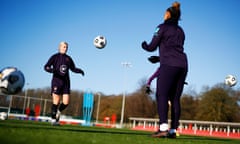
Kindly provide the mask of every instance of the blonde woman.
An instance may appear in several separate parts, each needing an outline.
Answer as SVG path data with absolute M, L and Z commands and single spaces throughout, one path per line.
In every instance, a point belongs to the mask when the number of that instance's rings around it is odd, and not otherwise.
M 84 77 L 84 72 L 82 69 L 75 67 L 75 65 L 72 59 L 69 55 L 66 54 L 68 49 L 68 43 L 66 42 L 61 42 L 59 45 L 59 52 L 51 56 L 49 60 L 47 62 L 44 67 L 45 71 L 46 71 L 53 74 L 52 78 L 51 87 L 51 93 L 53 102 L 52 105 L 52 125 L 59 125 L 59 120 L 61 111 L 62 111 L 67 107 L 69 103 L 70 88 L 70 84 L 69 69 L 73 72 L 82 74 Z M 62 98 L 62 102 L 60 105 L 61 96 Z

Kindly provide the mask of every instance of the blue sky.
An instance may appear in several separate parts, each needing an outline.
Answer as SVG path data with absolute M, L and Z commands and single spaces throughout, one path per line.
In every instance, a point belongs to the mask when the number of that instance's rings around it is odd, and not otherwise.
M 141 79 L 149 77 L 157 68 L 159 64 L 151 64 L 146 60 L 149 56 L 158 54 L 157 51 L 151 53 L 144 51 L 141 47 L 142 40 L 150 41 L 156 26 L 163 22 L 163 15 L 166 9 L 171 5 L 173 1 L 167 0 L 148 0 L 143 1 L 135 0 L 56 0 L 0 0 L 0 32 L 1 54 L 0 69 L 9 66 L 14 66 L 21 70 L 25 75 L 26 83 L 25 88 L 42 88 L 50 86 L 51 75 L 43 70 L 43 66 L 51 55 L 57 52 L 59 42 L 66 41 L 70 44 L 68 54 L 74 59 L 76 66 L 85 70 L 85 77 L 71 72 L 71 83 L 72 89 L 84 91 L 89 89 L 95 92 L 102 92 L 105 94 L 120 94 L 124 91 L 130 93 L 139 88 Z M 187 53 L 189 61 L 189 71 L 187 79 L 189 85 L 185 87 L 185 91 L 192 90 L 200 92 L 204 86 L 211 86 L 223 82 L 226 75 L 232 74 L 240 79 L 240 69 L 238 61 L 240 54 L 240 49 L 239 45 L 240 39 L 240 16 L 238 12 L 240 2 L 237 0 L 196 0 L 192 1 L 186 0 L 181 0 L 182 18 L 180 24 L 185 31 L 186 36 L 185 45 L 185 52 Z M 98 35 L 104 35 L 107 39 L 108 45 L 103 49 L 98 49 L 93 46 L 93 38 Z M 128 68 L 123 66 L 121 62 L 130 62 L 132 66 Z M 155 80 L 151 85 L 155 88 Z M 239 84 L 234 87 L 238 88 Z

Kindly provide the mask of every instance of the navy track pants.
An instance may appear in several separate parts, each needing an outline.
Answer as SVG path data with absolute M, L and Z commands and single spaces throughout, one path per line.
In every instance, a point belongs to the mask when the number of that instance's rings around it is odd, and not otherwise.
M 160 71 L 159 75 L 157 79 L 157 89 L 156 93 L 157 105 L 159 117 L 159 124 L 166 123 L 168 123 L 168 111 L 169 107 L 168 102 L 169 100 L 171 103 L 171 128 L 173 129 L 177 129 L 179 125 L 179 121 L 181 112 L 180 98 L 182 94 L 185 81 L 187 74 L 187 68 L 176 67 L 165 65 L 160 65 Z

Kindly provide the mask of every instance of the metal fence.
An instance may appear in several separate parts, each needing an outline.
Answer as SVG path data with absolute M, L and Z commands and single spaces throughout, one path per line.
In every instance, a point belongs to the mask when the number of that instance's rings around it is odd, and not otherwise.
M 52 100 L 48 99 L 39 98 L 27 96 L 11 95 L 0 95 L 0 112 L 2 112 L 3 111 L 8 113 L 9 115 L 10 113 L 17 114 L 27 114 L 27 112 L 30 116 L 34 116 L 36 113 L 36 108 L 38 108 L 41 116 L 49 116 L 51 112 L 51 110 Z
M 222 122 L 202 121 L 184 120 L 180 120 L 179 130 L 177 130 L 181 133 L 198 135 L 200 134 L 211 135 L 209 136 L 217 135 L 224 136 L 224 135 L 228 137 L 230 136 L 240 138 L 240 123 Z M 158 130 L 159 120 L 160 119 L 142 118 L 131 117 L 129 118 L 130 122 L 130 128 L 137 129 L 147 130 L 151 130 L 155 131 Z M 169 122 L 170 124 L 170 119 Z

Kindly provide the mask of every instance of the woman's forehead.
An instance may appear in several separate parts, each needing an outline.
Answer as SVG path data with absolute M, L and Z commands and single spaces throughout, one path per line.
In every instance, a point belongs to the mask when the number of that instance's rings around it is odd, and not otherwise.
M 67 47 L 68 47 L 68 43 L 66 42 L 62 42 L 61 41 L 60 46 L 65 45 Z

